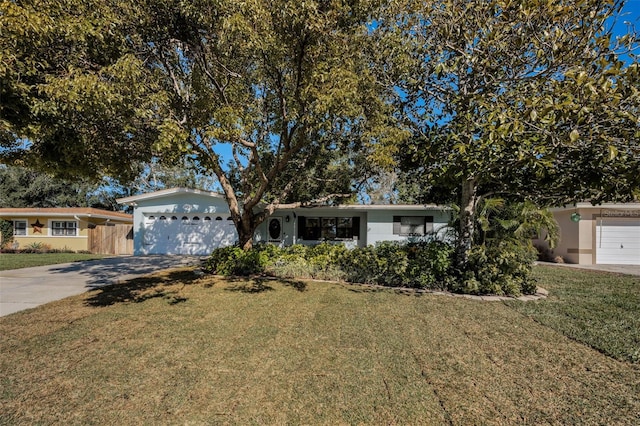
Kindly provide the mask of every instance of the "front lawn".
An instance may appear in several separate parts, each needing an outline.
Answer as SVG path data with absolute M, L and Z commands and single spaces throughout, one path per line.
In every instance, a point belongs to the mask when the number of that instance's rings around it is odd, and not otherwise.
M 5 253 L 0 255 L 0 270 L 7 270 L 57 264 L 99 259 L 104 258 L 104 255 L 94 254 L 72 253 Z
M 91 292 L 0 318 L 0 424 L 457 424 L 637 424 L 640 420 L 640 366 L 615 360 L 521 312 L 530 302 L 484 302 L 455 297 L 416 294 L 361 286 L 305 281 L 245 280 L 237 281 L 197 276 L 187 269 Z M 560 297 L 565 270 L 551 269 L 538 272 L 552 293 L 550 302 L 583 298 L 580 288 L 568 287 Z M 627 332 L 618 328 L 617 339 L 627 339 Z
M 571 338 L 584 343 L 604 353 L 620 360 L 640 364 L 640 277 L 593 271 L 572 269 L 559 266 L 537 266 L 533 272 L 540 284 L 550 292 L 550 297 L 545 301 L 525 304 L 510 302 L 510 306 L 544 325 L 552 328 Z

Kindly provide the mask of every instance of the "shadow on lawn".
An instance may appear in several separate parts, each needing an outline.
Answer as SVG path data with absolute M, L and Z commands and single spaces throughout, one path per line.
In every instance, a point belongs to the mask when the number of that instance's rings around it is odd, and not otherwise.
M 292 288 L 298 291 L 303 292 L 307 290 L 307 284 L 301 281 L 279 278 L 255 277 L 248 281 L 239 283 L 237 282 L 232 282 L 229 287 L 225 289 L 226 291 L 246 293 L 260 293 L 268 291 L 274 291 L 275 289 L 271 286 L 267 284 L 270 281 L 274 281 L 276 280 L 284 285 Z
M 97 288 L 85 302 L 87 306 L 101 307 L 110 306 L 119 303 L 140 303 L 153 298 L 161 298 L 166 299 L 169 305 L 175 305 L 189 300 L 179 295 L 180 290 L 186 285 L 191 283 L 199 278 L 193 271 L 177 270 L 179 271 L 171 271 L 161 276 L 155 276 L 136 278 L 120 284 L 115 284 Z M 177 283 L 183 283 L 180 287 Z
M 364 293 L 362 294 L 371 293 L 392 292 L 398 295 L 403 295 L 408 296 L 421 297 L 425 295 L 425 291 L 420 289 L 410 288 L 374 285 L 358 284 L 351 284 L 346 287 L 350 292 L 357 293 Z

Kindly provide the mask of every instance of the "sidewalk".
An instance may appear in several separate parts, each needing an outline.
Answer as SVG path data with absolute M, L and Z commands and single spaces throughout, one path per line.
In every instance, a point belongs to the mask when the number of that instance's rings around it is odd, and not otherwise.
M 629 275 L 640 276 L 640 265 L 583 265 L 562 263 L 544 262 L 539 261 L 537 264 L 548 266 L 554 266 L 599 271 L 609 272 Z

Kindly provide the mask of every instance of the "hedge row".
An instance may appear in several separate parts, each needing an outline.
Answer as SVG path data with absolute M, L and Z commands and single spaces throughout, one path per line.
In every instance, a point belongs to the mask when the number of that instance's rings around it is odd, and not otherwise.
M 406 287 L 437 290 L 447 290 L 459 293 L 513 295 L 534 293 L 536 286 L 530 275 L 531 266 L 538 254 L 533 246 L 517 242 L 505 241 L 475 247 L 470 253 L 469 267 L 461 272 L 454 267 L 454 249 L 450 244 L 439 241 L 403 244 L 392 242 L 386 242 L 363 248 L 348 249 L 342 245 L 323 244 L 312 246 L 295 245 L 283 248 L 268 244 L 259 245 L 248 251 L 244 251 L 238 247 L 216 248 L 205 263 L 205 270 L 211 273 L 230 276 L 242 276 L 260 274 L 283 278 L 305 278 L 352 282 L 397 287 Z

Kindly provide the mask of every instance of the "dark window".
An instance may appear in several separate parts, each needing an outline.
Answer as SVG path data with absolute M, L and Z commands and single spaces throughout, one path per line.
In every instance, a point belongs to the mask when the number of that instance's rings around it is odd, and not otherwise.
M 211 217 L 207 216 L 205 216 L 204 219 L 204 221 L 211 221 Z
M 77 236 L 77 222 L 68 221 L 52 221 L 52 236 Z
M 18 236 L 22 236 L 27 235 L 27 221 L 23 220 L 17 220 L 13 221 L 13 235 Z
M 172 216 L 171 219 L 172 220 L 178 220 L 176 216 Z
M 310 217 L 298 216 L 298 237 L 307 240 L 333 240 L 352 239 L 360 236 L 359 222 L 359 217 Z
M 166 220 L 166 217 L 165 216 L 161 216 L 160 215 L 159 220 Z
M 393 234 L 397 235 L 412 236 L 422 236 L 433 231 L 433 216 L 393 216 Z
M 321 218 L 321 235 L 322 239 L 328 240 L 332 240 L 336 238 L 337 230 L 337 218 Z
M 345 217 L 343 218 L 337 218 L 337 226 L 336 237 L 339 239 L 353 239 L 353 218 L 349 217 Z
M 222 219 L 223 218 L 219 216 L 214 219 L 217 221 L 221 221 Z

